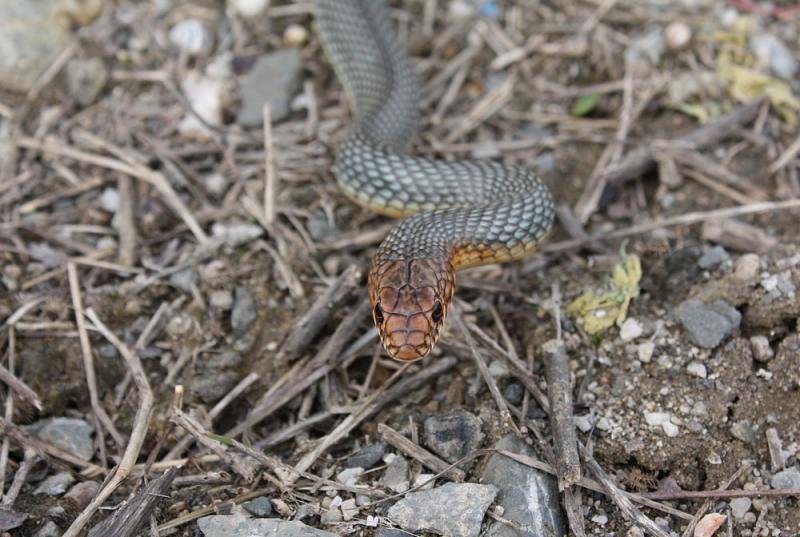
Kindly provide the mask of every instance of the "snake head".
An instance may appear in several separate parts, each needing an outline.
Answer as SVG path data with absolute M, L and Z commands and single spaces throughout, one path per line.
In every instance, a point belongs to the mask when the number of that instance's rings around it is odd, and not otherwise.
M 423 358 L 432 350 L 441 332 L 452 298 L 455 284 L 453 268 L 449 263 L 426 259 L 402 260 L 381 260 L 376 258 L 371 268 L 368 282 L 374 322 L 386 351 L 393 358 L 400 361 L 413 361 Z

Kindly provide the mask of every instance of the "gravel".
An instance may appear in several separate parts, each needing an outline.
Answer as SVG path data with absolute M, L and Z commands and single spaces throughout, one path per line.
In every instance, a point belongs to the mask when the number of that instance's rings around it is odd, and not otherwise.
M 675 312 L 676 316 L 686 330 L 689 338 L 695 344 L 704 348 L 711 349 L 717 346 L 735 330 L 739 327 L 741 320 L 741 314 L 733 307 L 726 302 L 718 300 L 710 304 L 706 304 L 696 299 L 690 299 L 681 303 Z

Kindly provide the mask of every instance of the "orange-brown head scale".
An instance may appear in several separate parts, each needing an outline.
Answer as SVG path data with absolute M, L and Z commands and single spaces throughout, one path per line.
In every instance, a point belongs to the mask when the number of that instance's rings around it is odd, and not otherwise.
M 389 355 L 400 361 L 413 361 L 425 357 L 435 345 L 443 326 L 453 295 L 455 283 L 453 266 L 448 262 L 431 259 L 414 259 L 410 260 L 375 260 L 370 271 L 368 284 L 374 321 L 382 342 Z

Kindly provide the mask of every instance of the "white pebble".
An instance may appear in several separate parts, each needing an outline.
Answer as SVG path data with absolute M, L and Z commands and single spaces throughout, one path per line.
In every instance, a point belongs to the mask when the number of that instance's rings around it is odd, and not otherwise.
M 637 351 L 639 360 L 644 363 L 649 363 L 652 359 L 654 353 L 655 347 L 655 343 L 651 342 L 646 342 L 638 345 Z
M 662 412 L 645 412 L 645 420 L 649 425 L 654 426 L 658 426 L 669 422 L 670 418 L 670 414 Z
M 308 39 L 308 31 L 304 26 L 296 24 L 290 24 L 284 32 L 283 37 L 284 43 L 289 46 L 299 47 L 304 45 Z
M 218 308 L 222 310 L 227 310 L 231 308 L 233 303 L 233 296 L 231 292 L 226 290 L 215 290 L 211 292 L 209 298 L 209 302 L 212 307 Z
M 671 438 L 678 436 L 679 430 L 677 426 L 672 423 L 668 421 L 661 424 L 662 429 L 667 436 Z
M 246 18 L 259 16 L 269 5 L 269 0 L 229 0 L 228 4 L 233 10 L 241 16 Z
M 365 524 L 366 527 L 370 527 L 374 528 L 378 527 L 379 521 L 380 521 L 379 517 L 370 515 L 368 515 Z
M 625 320 L 620 328 L 620 336 L 623 341 L 628 342 L 633 340 L 641 336 L 643 332 L 643 329 L 641 325 L 635 318 L 629 318 Z
M 749 281 L 753 279 L 757 276 L 759 270 L 760 262 L 758 255 L 754 254 L 745 254 L 737 260 L 734 266 L 733 274 L 736 279 L 742 281 Z
M 351 487 L 355 487 L 359 480 L 360 476 L 364 473 L 364 469 L 360 467 L 352 467 L 344 470 L 337 475 L 337 481 L 347 486 Z
M 106 188 L 103 192 L 101 196 L 100 203 L 102 208 L 106 211 L 112 213 L 116 213 L 119 205 L 119 195 L 116 189 L 112 188 Z
M 169 33 L 169 39 L 171 43 L 180 49 L 189 54 L 195 55 L 209 52 L 213 45 L 213 38 L 211 34 L 204 24 L 199 19 L 188 19 L 179 22 L 172 27 Z
M 705 365 L 700 362 L 694 361 L 687 365 L 687 370 L 690 374 L 700 378 L 707 378 L 707 370 Z
M 669 24 L 665 30 L 665 38 L 668 49 L 677 50 L 684 48 L 689 42 L 691 40 L 692 34 L 691 30 L 688 25 L 682 22 L 677 21 Z
M 603 514 L 592 516 L 591 521 L 601 526 L 603 526 L 608 523 L 608 518 L 607 516 Z
M 764 336 L 754 336 L 750 338 L 751 348 L 755 359 L 763 362 L 768 361 L 773 357 L 774 353 L 770 346 L 769 339 Z

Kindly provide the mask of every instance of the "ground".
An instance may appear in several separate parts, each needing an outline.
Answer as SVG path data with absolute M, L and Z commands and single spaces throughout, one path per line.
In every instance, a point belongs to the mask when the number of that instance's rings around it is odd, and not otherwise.
M 28 519 L 2 527 L 12 536 L 43 535 L 47 522 L 64 532 L 90 504 L 71 493 L 34 493 L 45 478 L 63 472 L 101 486 L 128 446 L 134 472 L 102 504 L 113 508 L 170 467 L 181 467 L 159 502 L 126 527 L 124 535 L 200 535 L 198 517 L 236 512 L 243 500 L 267 496 L 274 516 L 344 535 L 378 535 L 367 517 L 385 517 L 395 498 L 369 505 L 363 498 L 392 496 L 392 454 L 409 460 L 402 473 L 413 485 L 417 475 L 439 473 L 391 443 L 355 483 L 336 482 L 356 451 L 387 438 L 386 425 L 453 463 L 426 433 L 430 424 L 460 408 L 470 413 L 452 441 L 468 455 L 518 430 L 537 460 L 548 460 L 553 438 L 548 417 L 507 359 L 519 354 L 542 393 L 548 393 L 541 345 L 563 329 L 579 438 L 620 488 L 672 496 L 659 502 L 692 517 L 700 509 L 729 516 L 719 535 L 800 535 L 798 494 L 761 497 L 781 471 L 798 476 L 800 436 L 800 302 L 800 246 L 797 235 L 800 170 L 797 111 L 800 18 L 791 3 L 757 4 L 740 1 L 556 2 L 392 1 L 393 17 L 423 82 L 422 125 L 412 151 L 444 158 L 491 158 L 531 168 L 551 187 L 560 209 L 555 231 L 540 251 L 520 263 L 471 269 L 458 275 L 457 305 L 470 329 L 470 340 L 453 320 L 432 357 L 403 367 L 380 353 L 366 305 L 365 274 L 372 252 L 394 222 L 355 205 L 339 191 L 331 170 L 334 152 L 352 118 L 350 108 L 317 39 L 308 4 L 278 2 L 252 15 L 210 0 L 181 4 L 120 0 L 75 33 L 76 42 L 52 59 L 37 88 L 0 92 L 0 296 L 4 381 L 20 379 L 4 415 L 4 505 Z M 640 260 L 642 275 L 624 319 L 595 335 L 567 306 L 584 292 L 607 287 L 614 266 L 629 254 Z M 586 534 L 636 535 L 632 521 L 603 493 L 581 489 Z M 24 427 L 55 416 L 83 420 L 95 429 L 87 458 L 70 451 L 80 439 L 52 440 Z M 700 147 L 673 142 L 746 107 L 738 123 Z M 506 403 L 527 417 L 507 423 L 477 366 L 470 345 L 479 352 Z M 642 508 L 660 527 L 682 534 L 688 517 Z M 681 493 L 722 487 L 751 500 L 745 507 L 720 493 L 708 503 Z M 487 454 L 460 463 L 466 482 L 480 482 Z M 639 172 L 620 179 L 618 170 L 644 146 L 650 149 Z M 264 133 L 259 96 L 268 85 L 274 125 Z M 133 427 L 147 397 L 137 380 L 147 379 L 154 399 L 149 419 Z M 709 310 L 685 316 L 689 299 L 722 307 L 734 320 Z M 775 39 L 788 49 L 762 56 L 753 40 Z M 85 525 L 93 528 L 112 515 L 103 507 Z M 293 47 L 300 50 L 263 63 L 268 53 Z M 719 341 L 704 346 L 696 339 L 717 331 Z M 338 504 L 353 498 L 359 506 L 354 514 Z M 265 174 L 279 186 L 265 193 Z M 738 216 L 717 211 L 742 206 Z M 742 77 L 754 83 L 737 93 Z

